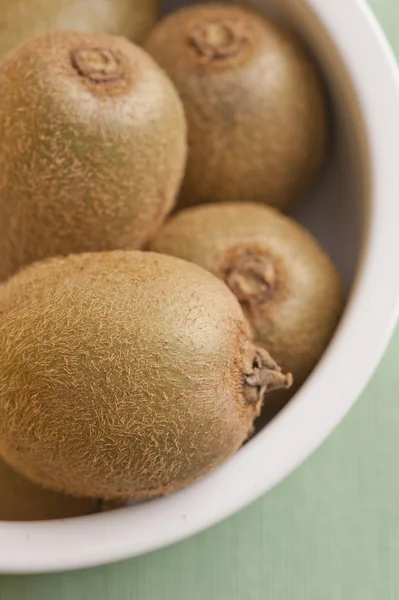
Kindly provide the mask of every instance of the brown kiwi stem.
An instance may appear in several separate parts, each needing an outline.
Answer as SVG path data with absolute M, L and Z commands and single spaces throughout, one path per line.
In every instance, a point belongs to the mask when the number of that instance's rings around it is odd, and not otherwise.
M 251 304 L 260 303 L 270 296 L 276 285 L 276 272 L 273 264 L 270 259 L 264 256 L 247 254 L 239 257 L 235 264 L 230 267 L 225 275 L 225 282 L 241 303 L 249 303 Z
M 71 60 L 73 67 L 77 70 L 80 75 L 88 79 L 94 83 L 101 83 L 114 82 L 123 79 L 124 73 L 124 69 L 118 56 L 113 50 L 106 48 L 92 48 L 88 47 L 77 49 L 71 52 Z
M 293 378 L 291 374 L 284 374 L 281 369 L 266 350 L 256 346 L 252 372 L 244 375 L 244 394 L 246 402 L 250 404 L 254 403 L 263 402 L 264 398 L 267 393 L 281 389 L 289 389 L 293 383 Z
M 246 30 L 240 22 L 224 19 L 216 21 L 205 21 L 194 28 L 189 37 L 190 42 L 195 49 L 200 59 L 204 62 L 208 62 L 217 61 L 236 56 L 240 54 L 243 46 L 248 42 L 248 36 Z

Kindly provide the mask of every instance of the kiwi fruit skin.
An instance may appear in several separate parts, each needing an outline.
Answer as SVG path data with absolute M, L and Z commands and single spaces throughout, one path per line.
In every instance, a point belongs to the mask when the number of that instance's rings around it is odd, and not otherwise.
M 189 206 L 194 204 L 245 201 L 265 203 L 282 210 L 287 209 L 305 194 L 324 162 L 327 150 L 328 120 L 324 87 L 316 66 L 311 61 L 299 40 L 289 31 L 260 14 L 237 6 L 212 3 L 185 8 L 161 20 L 150 33 L 144 47 L 168 73 L 181 95 L 187 116 L 189 136 L 189 153 L 187 170 L 181 193 L 180 206 Z
M 31 40 L 7 56 L 0 65 L 0 130 L 2 134 L 0 153 L 0 280 L 6 279 L 26 264 L 52 256 L 72 253 L 143 247 L 158 228 L 174 205 L 184 172 L 187 151 L 186 126 L 183 108 L 174 86 L 154 61 L 141 49 L 123 38 L 109 35 L 55 32 Z
M 260 411 L 264 390 L 253 386 L 255 348 L 239 303 L 224 283 L 200 267 L 173 257 L 138 251 L 116 251 L 55 258 L 29 266 L 0 287 L 0 455 L 16 470 L 34 482 L 50 489 L 83 497 L 98 497 L 108 500 L 147 498 L 170 493 L 188 485 L 207 474 L 236 452 L 253 430 L 253 423 Z
M 100 511 L 100 501 L 87 498 L 79 498 L 68 496 L 47 490 L 29 481 L 10 468 L 5 462 L 0 460 L 0 521 L 11 521 L 15 522 L 30 521 L 39 521 L 70 518 L 92 514 Z
M 137 44 L 142 42 L 159 17 L 160 10 L 158 0 L 8 0 L 2 0 L 0 7 L 0 21 L 2 26 L 0 34 L 0 57 L 4 55 L 30 39 L 51 31 L 60 30 L 74 31 L 84 33 L 93 33 L 102 32 L 126 37 Z
M 292 373 L 295 383 L 289 391 L 278 391 L 268 398 L 262 413 L 274 416 L 308 378 L 328 345 L 339 321 L 344 303 L 343 285 L 337 269 L 331 260 L 310 233 L 292 220 L 272 208 L 252 203 L 227 203 L 222 205 L 207 205 L 185 209 L 169 220 L 151 245 L 153 251 L 171 255 L 193 262 L 208 270 L 225 281 L 236 295 L 252 327 L 255 341 L 266 348 L 283 369 Z

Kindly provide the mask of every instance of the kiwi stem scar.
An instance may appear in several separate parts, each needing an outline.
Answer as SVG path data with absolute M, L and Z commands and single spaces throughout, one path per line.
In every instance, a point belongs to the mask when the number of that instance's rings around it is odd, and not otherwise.
M 113 50 L 106 48 L 88 48 L 79 48 L 71 52 L 71 61 L 74 68 L 79 74 L 95 83 L 101 83 L 114 82 L 119 80 L 123 77 L 124 71 L 120 60 L 117 55 Z
M 211 62 L 225 59 L 239 54 L 243 45 L 248 41 L 248 37 L 242 25 L 231 20 L 224 19 L 216 21 L 205 21 L 196 26 L 191 33 L 189 37 L 189 41 L 196 51 L 199 57 L 205 62 Z
M 280 368 L 267 351 L 261 348 L 256 348 L 253 364 L 252 372 L 244 375 L 245 385 L 245 398 L 248 404 L 257 403 L 263 401 L 267 393 L 281 389 L 289 389 L 293 383 L 293 378 L 291 374 L 284 374 Z
M 260 303 L 266 300 L 272 292 L 276 284 L 276 274 L 275 269 L 270 259 L 254 254 L 246 254 L 239 257 L 236 261 L 234 265 L 230 266 L 225 275 L 225 282 L 241 303 Z

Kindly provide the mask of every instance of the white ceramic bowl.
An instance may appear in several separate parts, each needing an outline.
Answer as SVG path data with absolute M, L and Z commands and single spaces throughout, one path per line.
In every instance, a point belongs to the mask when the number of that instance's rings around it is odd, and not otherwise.
M 362 0 L 252 0 L 251 4 L 288 20 L 301 32 L 318 57 L 332 92 L 336 122 L 334 156 L 315 191 L 297 215 L 317 236 L 339 264 L 350 292 L 348 306 L 340 327 L 328 351 L 310 379 L 286 409 L 222 468 L 194 486 L 170 497 L 108 513 L 75 519 L 32 524 L 0 523 L 0 573 L 60 571 L 98 565 L 131 557 L 165 546 L 202 530 L 229 516 L 271 489 L 302 462 L 327 436 L 353 404 L 372 374 L 386 346 L 397 317 L 399 292 L 399 237 L 397 230 L 399 219 L 399 82 L 394 58 L 370 11 Z

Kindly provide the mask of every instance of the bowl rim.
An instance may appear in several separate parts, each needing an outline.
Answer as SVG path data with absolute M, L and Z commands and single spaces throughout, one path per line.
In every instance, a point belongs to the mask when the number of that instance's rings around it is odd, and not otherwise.
M 265 494 L 294 470 L 320 445 L 351 408 L 376 369 L 393 332 L 399 312 L 399 270 L 391 256 L 399 256 L 399 237 L 395 228 L 399 218 L 399 204 L 396 197 L 399 190 L 399 173 L 395 163 L 399 154 L 399 75 L 394 55 L 369 6 L 362 0 L 307 0 L 309 7 L 328 30 L 345 63 L 357 93 L 369 141 L 370 163 L 372 167 L 372 213 L 360 268 L 346 313 L 330 346 L 317 369 L 296 397 L 267 427 L 223 466 L 202 481 L 172 496 L 102 514 L 38 523 L 0 523 L 0 573 L 37 573 L 66 571 L 108 564 L 156 550 L 191 536 L 225 519 Z M 337 392 L 326 391 L 327 381 L 333 382 Z M 264 457 L 273 455 L 279 458 L 265 465 Z M 282 446 L 281 439 L 290 439 L 290 445 Z M 328 397 L 329 401 L 319 402 L 321 396 Z M 237 480 L 243 483 L 237 488 Z

